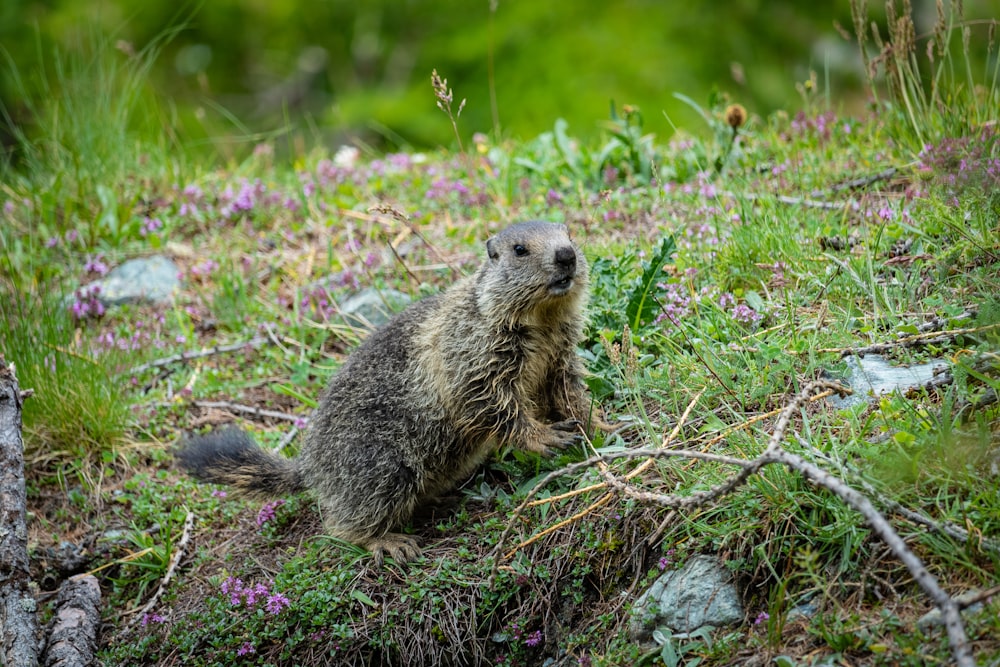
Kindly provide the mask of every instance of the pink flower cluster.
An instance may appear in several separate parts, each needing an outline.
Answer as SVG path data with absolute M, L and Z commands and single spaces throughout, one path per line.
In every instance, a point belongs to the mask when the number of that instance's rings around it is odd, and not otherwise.
M 263 602 L 264 609 L 270 614 L 277 615 L 291 606 L 290 600 L 283 594 L 276 592 L 272 593 L 266 585 L 259 583 L 246 586 L 240 578 L 229 577 L 220 585 L 220 590 L 229 597 L 230 603 L 234 606 L 244 605 L 248 607 L 254 607 L 259 603 Z

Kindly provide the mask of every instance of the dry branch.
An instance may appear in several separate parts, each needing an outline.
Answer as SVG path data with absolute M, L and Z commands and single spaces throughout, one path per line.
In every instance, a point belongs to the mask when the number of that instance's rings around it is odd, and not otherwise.
M 811 197 L 821 197 L 828 193 L 834 193 L 846 190 L 854 190 L 864 188 L 877 182 L 893 178 L 898 172 L 897 167 L 889 167 L 880 172 L 868 176 L 856 178 L 833 185 L 827 191 L 821 190 L 816 190 L 811 193 Z
M 97 644 L 97 635 L 100 625 L 100 611 L 101 591 L 97 579 L 92 575 L 70 578 L 61 585 L 57 600 L 55 613 L 48 627 L 49 638 L 41 663 L 46 667 L 86 667 L 91 664 Z
M 160 367 L 179 362 L 184 362 L 213 355 L 242 350 L 248 347 L 253 347 L 269 341 L 269 337 L 256 337 L 250 340 L 227 345 L 219 345 L 193 352 L 183 352 L 142 364 L 129 369 L 128 374 L 135 375 L 149 369 Z
M 211 408 L 228 410 L 245 414 L 249 414 L 256 417 L 264 417 L 289 421 L 308 420 L 304 417 L 299 415 L 263 409 L 257 407 L 222 401 L 206 401 L 196 400 L 191 403 L 197 407 L 206 408 Z
M 22 667 L 33 667 L 38 664 L 38 627 L 35 612 L 37 603 L 29 587 L 30 577 L 27 549 L 26 496 L 21 429 L 22 395 L 19 388 L 13 364 L 8 365 L 0 355 L 0 664 Z
M 885 343 L 879 343 L 861 347 L 827 348 L 818 348 L 812 352 L 819 353 L 838 353 L 844 356 L 854 355 L 863 356 L 867 354 L 878 354 L 902 347 L 911 347 L 951 342 L 957 336 L 982 332 L 998 328 L 1000 324 L 991 324 L 981 326 L 938 331 L 930 331 L 916 334 Z
M 147 613 L 154 607 L 160 597 L 165 591 L 177 567 L 184 556 L 193 531 L 194 513 L 189 511 L 186 516 L 184 524 L 182 537 L 176 544 L 168 567 L 155 593 L 150 599 L 135 615 L 121 633 L 121 637 L 127 636 L 141 619 Z
M 841 210 L 847 208 L 855 208 L 859 206 L 858 202 L 854 200 L 832 201 L 826 201 L 807 198 L 780 195 L 749 193 L 740 193 L 726 192 L 722 194 L 737 200 L 742 199 L 752 201 L 773 199 L 779 202 L 791 205 L 803 206 L 809 208 L 817 208 L 827 210 Z
M 609 453 L 567 466 L 548 475 L 528 493 L 525 499 L 515 510 L 491 555 L 494 564 L 489 583 L 494 584 L 504 544 L 518 518 L 544 486 L 557 477 L 596 465 L 607 485 L 625 495 L 646 503 L 652 503 L 676 509 L 703 506 L 731 492 L 766 465 L 778 463 L 801 475 L 812 484 L 826 489 L 862 515 L 874 533 L 908 569 L 920 587 L 942 614 L 955 663 L 961 667 L 971 667 L 975 665 L 961 615 L 962 604 L 943 590 L 937 580 L 867 497 L 817 465 L 783 449 L 782 443 L 793 416 L 816 391 L 823 389 L 848 393 L 841 385 L 823 380 L 809 382 L 782 410 L 766 447 L 758 457 L 749 460 L 710 454 L 701 451 L 648 449 Z M 684 495 L 658 493 L 637 489 L 610 471 L 604 464 L 619 459 L 680 457 L 717 462 L 738 467 L 739 471 L 725 481 L 707 490 Z M 518 549 L 514 549 L 504 556 L 509 559 Z

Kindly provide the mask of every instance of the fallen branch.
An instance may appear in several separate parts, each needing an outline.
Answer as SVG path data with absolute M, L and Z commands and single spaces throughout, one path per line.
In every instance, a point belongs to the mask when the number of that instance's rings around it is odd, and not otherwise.
M 917 583 L 942 614 L 954 660 L 959 667 L 971 667 L 975 665 L 961 615 L 961 603 L 947 594 L 940 586 L 937 580 L 894 529 L 890 523 L 865 496 L 822 468 L 783 448 L 782 443 L 793 416 L 815 391 L 823 389 L 847 393 L 842 386 L 822 379 L 808 383 L 782 410 L 766 447 L 758 457 L 748 460 L 689 450 L 648 449 L 609 453 L 567 466 L 548 475 L 530 491 L 514 512 L 491 555 L 493 563 L 490 579 L 490 586 L 495 584 L 503 546 L 516 521 L 539 491 L 554 478 L 596 465 L 607 484 L 624 495 L 646 503 L 656 504 L 673 509 L 702 506 L 735 490 L 753 474 L 768 465 L 778 463 L 802 475 L 808 481 L 829 491 L 863 516 L 872 530 L 907 568 Z M 634 459 L 640 457 L 664 458 L 678 457 L 717 462 L 738 467 L 740 471 L 723 482 L 707 490 L 686 495 L 657 493 L 636 489 L 602 465 L 618 459 Z M 508 558 L 516 553 L 516 549 L 504 555 Z
M 37 604 L 29 586 L 30 576 L 27 548 L 26 497 L 21 429 L 22 398 L 13 364 L 8 365 L 0 355 L 0 664 L 22 667 L 33 667 L 38 664 L 38 626 L 35 613 Z
M 712 446 L 724 440 L 734 433 L 747 429 L 755 423 L 780 414 L 784 408 L 779 408 L 750 418 L 719 433 L 701 445 L 701 451 L 705 451 Z M 531 501 L 527 506 L 531 507 L 566 499 L 592 491 L 603 489 L 609 485 L 605 482 L 600 482 L 589 486 L 574 490 L 558 495 Z M 680 426 L 685 420 L 686 416 L 695 403 L 691 402 L 672 433 L 664 439 L 664 447 L 675 438 Z M 817 402 L 839 392 L 832 390 L 827 390 L 808 397 L 808 402 Z M 648 462 L 627 474 L 625 478 L 631 478 L 646 469 Z M 634 452 L 644 451 L 646 450 L 630 450 Z M 695 399 L 699 398 L 701 393 Z
M 168 567 L 155 593 L 150 599 L 136 614 L 123 630 L 120 636 L 124 637 L 130 633 L 138 622 L 154 607 L 160 597 L 165 591 L 177 567 L 184 556 L 191 536 L 194 520 L 194 512 L 188 512 L 185 519 L 182 537 L 176 544 Z
M 308 421 L 304 416 L 287 413 L 263 409 L 257 407 L 221 401 L 208 401 L 196 400 L 191 403 L 197 407 L 206 408 L 211 408 L 228 410 L 245 414 L 249 414 L 256 417 L 264 417 L 289 421 Z
M 149 369 L 156 368 L 180 362 L 185 362 L 209 356 L 242 350 L 248 347 L 254 347 L 270 340 L 268 336 L 260 336 L 247 341 L 225 345 L 219 345 L 193 352 L 183 352 L 139 365 L 128 370 L 126 374 L 135 375 Z
M 100 627 L 100 609 L 101 593 L 99 583 L 94 576 L 88 575 L 83 577 L 67 579 L 60 587 L 55 612 L 48 629 L 49 636 L 41 663 L 46 667 L 85 667 L 92 663 L 97 644 L 97 634 Z
M 811 197 L 821 197 L 828 193 L 834 193 L 846 190 L 854 190 L 864 188 L 877 182 L 893 178 L 898 172 L 897 167 L 889 167 L 880 172 L 867 176 L 853 179 L 836 184 L 825 190 L 816 190 L 811 193 Z
M 299 428 L 297 426 L 293 426 L 289 432 L 284 436 L 277 446 L 274 451 L 280 453 L 293 442 L 299 432 Z
M 878 354 L 901 347 L 910 347 L 950 342 L 957 336 L 981 332 L 1000 328 L 1000 322 L 977 327 L 963 328 L 940 331 L 931 331 L 908 336 L 886 343 L 879 343 L 861 347 L 821 348 L 811 351 L 818 353 L 837 353 L 843 356 L 855 355 L 862 356 L 869 354 Z
M 835 460 L 827 454 L 813 447 L 800 436 L 796 435 L 797 440 L 801 446 L 810 450 L 813 456 L 823 461 L 855 476 L 858 486 L 886 510 L 900 515 L 911 522 L 925 527 L 963 543 L 974 543 L 980 548 L 1000 553 L 1000 542 L 983 536 L 980 531 L 974 536 L 968 531 L 950 522 L 939 522 L 921 513 L 906 507 L 886 496 L 861 477 L 859 472 L 851 466 L 846 466 L 843 462 Z
M 858 202 L 851 200 L 847 200 L 836 202 L 819 200 L 807 198 L 768 194 L 723 192 L 722 195 L 738 199 L 743 199 L 753 201 L 772 199 L 785 204 L 796 205 L 827 210 L 841 210 L 847 208 L 855 208 L 859 206 Z

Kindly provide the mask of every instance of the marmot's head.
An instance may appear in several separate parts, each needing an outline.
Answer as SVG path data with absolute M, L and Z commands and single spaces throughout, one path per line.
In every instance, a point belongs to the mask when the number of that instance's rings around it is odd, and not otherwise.
M 480 309 L 490 320 L 509 325 L 523 324 L 554 325 L 577 319 L 586 299 L 588 279 L 588 269 L 586 259 L 570 238 L 567 227 L 561 224 L 539 221 L 529 221 L 511 225 L 488 240 L 486 244 L 488 258 L 480 271 L 477 287 L 477 297 Z

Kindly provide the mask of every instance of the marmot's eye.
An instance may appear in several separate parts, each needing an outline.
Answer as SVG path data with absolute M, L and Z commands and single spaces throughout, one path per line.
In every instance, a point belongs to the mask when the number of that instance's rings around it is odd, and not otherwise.
M 520 244 L 517 244 L 512 247 L 516 256 L 524 256 L 528 254 L 528 249 L 524 246 Z

